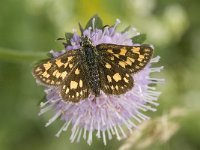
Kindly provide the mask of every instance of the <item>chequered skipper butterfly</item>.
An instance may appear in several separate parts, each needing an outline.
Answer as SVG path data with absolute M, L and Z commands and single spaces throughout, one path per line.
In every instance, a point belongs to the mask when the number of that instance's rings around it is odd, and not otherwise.
M 66 52 L 60 56 L 56 58 L 52 58 L 43 62 L 36 66 L 33 70 L 33 74 L 37 80 L 44 84 L 48 86 L 54 86 L 59 88 L 60 94 L 64 101 L 70 101 L 75 103 L 79 101 L 88 97 L 90 93 L 93 93 L 96 97 L 100 95 L 101 89 L 104 93 L 114 95 L 119 95 L 125 93 L 131 89 L 134 85 L 134 80 L 131 75 L 141 70 L 145 67 L 152 57 L 153 49 L 150 45 L 144 44 L 137 46 L 131 46 L 111 44 L 101 44 L 94 46 L 91 40 L 86 36 L 82 36 L 80 46 L 81 44 L 81 49 L 70 50 Z

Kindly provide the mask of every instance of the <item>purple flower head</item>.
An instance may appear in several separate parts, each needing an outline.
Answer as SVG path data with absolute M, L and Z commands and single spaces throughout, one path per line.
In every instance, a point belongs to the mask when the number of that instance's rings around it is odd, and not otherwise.
M 88 98 L 82 100 L 78 103 L 67 102 L 62 100 L 58 88 L 51 86 L 46 86 L 45 89 L 46 97 L 47 101 L 42 103 L 41 104 L 41 108 L 40 115 L 50 110 L 54 110 L 55 114 L 47 123 L 46 126 L 50 125 L 52 123 L 59 118 L 65 123 L 63 125 L 56 135 L 58 136 L 64 131 L 66 131 L 71 123 L 72 128 L 71 129 L 71 134 L 70 138 L 71 142 L 77 141 L 78 143 L 82 138 L 86 140 L 89 145 L 92 144 L 92 140 L 94 135 L 98 138 L 102 138 L 105 145 L 106 145 L 108 139 L 112 139 L 115 135 L 118 140 L 127 137 L 127 131 L 131 133 L 133 128 L 137 128 L 137 124 L 150 118 L 142 113 L 143 112 L 149 110 L 156 111 L 155 106 L 158 106 L 157 100 L 160 92 L 156 91 L 156 88 L 149 85 L 157 84 L 163 82 L 163 79 L 159 79 L 150 77 L 150 74 L 154 72 L 160 72 L 163 67 L 151 67 L 153 63 L 159 62 L 159 56 L 158 56 L 151 59 L 151 60 L 145 68 L 137 73 L 132 75 L 134 79 L 134 87 L 129 91 L 124 94 L 120 95 L 108 95 L 101 91 L 100 96 L 96 97 L 91 93 Z M 116 27 L 120 22 L 118 19 L 112 27 L 107 26 L 103 28 L 97 28 L 95 22 L 95 18 L 93 18 L 92 25 L 83 31 L 83 35 L 88 36 L 92 41 L 95 46 L 102 43 L 106 43 L 122 45 L 130 45 L 128 46 L 141 45 L 133 42 L 132 37 L 138 36 L 140 34 L 133 28 L 132 28 L 125 32 L 120 32 L 116 31 Z M 71 43 L 67 45 L 65 49 L 59 52 L 49 51 L 55 58 L 61 55 L 65 52 L 74 49 L 80 48 L 80 37 L 74 29 L 73 36 L 69 39 Z

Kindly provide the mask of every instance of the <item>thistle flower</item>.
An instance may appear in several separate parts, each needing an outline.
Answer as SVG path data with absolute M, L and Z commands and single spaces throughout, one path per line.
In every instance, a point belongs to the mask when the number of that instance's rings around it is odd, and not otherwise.
M 129 91 L 124 94 L 120 95 L 107 95 L 103 92 L 101 92 L 100 96 L 95 98 L 94 94 L 90 94 L 89 97 L 83 100 L 78 103 L 64 102 L 61 97 L 59 91 L 56 87 L 50 86 L 45 86 L 45 90 L 46 96 L 47 101 L 41 103 L 41 110 L 39 114 L 40 115 L 48 111 L 49 110 L 53 110 L 56 114 L 47 122 L 46 126 L 48 126 L 60 117 L 64 124 L 55 136 L 59 136 L 63 131 L 66 131 L 71 123 L 72 128 L 71 129 L 71 134 L 70 138 L 71 142 L 77 141 L 78 142 L 83 138 L 90 145 L 92 144 L 92 140 L 95 132 L 97 138 L 102 138 L 105 145 L 106 145 L 107 139 L 111 140 L 114 135 L 119 140 L 127 137 L 126 131 L 123 129 L 127 128 L 131 134 L 134 128 L 138 128 L 136 124 L 149 119 L 149 117 L 143 114 L 141 111 L 156 111 L 155 106 L 158 106 L 157 100 L 160 92 L 156 91 L 156 88 L 148 85 L 153 84 L 157 84 L 163 82 L 163 79 L 159 79 L 150 77 L 150 73 L 155 72 L 160 72 L 163 67 L 151 67 L 152 63 L 158 62 L 160 57 L 159 56 L 152 58 L 149 63 L 144 69 L 137 73 L 132 75 L 134 79 L 134 87 Z M 139 36 L 140 36 L 136 29 L 132 28 L 124 32 L 120 32 L 116 31 L 116 28 L 120 22 L 118 19 L 112 27 L 107 26 L 103 28 L 99 28 L 97 23 L 101 22 L 98 17 L 94 18 L 89 21 L 90 25 L 83 31 L 83 35 L 88 36 L 92 41 L 95 46 L 102 43 L 106 43 L 122 45 L 141 45 L 133 42 Z M 65 46 L 65 49 L 59 52 L 51 51 L 50 52 L 55 58 L 61 55 L 67 51 L 80 48 L 80 37 L 75 29 L 69 38 L 68 36 L 68 42 Z

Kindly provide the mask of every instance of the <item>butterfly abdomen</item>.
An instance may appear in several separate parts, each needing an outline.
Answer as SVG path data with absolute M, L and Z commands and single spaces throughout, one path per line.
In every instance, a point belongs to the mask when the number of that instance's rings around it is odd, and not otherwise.
M 100 93 L 100 80 L 99 71 L 99 67 L 97 59 L 97 56 L 94 51 L 95 48 L 93 47 L 85 47 L 84 49 L 83 47 L 84 54 L 83 52 L 84 56 L 83 54 L 84 60 L 84 69 L 86 76 L 86 78 L 90 87 L 90 88 L 95 95 L 96 96 L 98 96 Z

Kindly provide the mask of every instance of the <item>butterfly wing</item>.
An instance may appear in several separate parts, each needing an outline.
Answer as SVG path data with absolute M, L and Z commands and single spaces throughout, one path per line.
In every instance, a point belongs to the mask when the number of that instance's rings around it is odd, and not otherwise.
M 126 92 L 132 88 L 134 84 L 134 81 L 131 75 L 133 73 L 135 73 L 139 71 L 145 67 L 150 60 L 153 52 L 153 48 L 152 47 L 148 45 L 134 46 L 129 46 L 110 44 L 101 44 L 96 47 L 100 55 L 100 69 L 102 90 L 106 93 L 108 94 L 112 94 L 117 95 L 122 94 Z
M 153 52 L 153 50 L 152 46 L 145 44 L 138 46 L 127 46 L 123 45 L 107 44 L 101 44 L 97 46 L 97 48 L 99 52 L 106 60 L 114 62 L 116 65 L 120 66 L 120 68 L 127 71 L 131 73 L 135 73 L 143 69 L 147 64 L 150 60 L 152 56 Z
M 60 56 L 56 58 L 52 58 L 41 63 L 35 66 L 33 70 L 33 76 L 41 83 L 45 85 L 56 86 L 61 85 L 63 80 L 67 77 L 69 73 L 79 61 L 80 59 L 79 60 L 78 50 L 70 50 Z
M 101 83 L 102 87 L 101 88 L 106 94 L 110 94 L 119 95 L 124 93 L 131 89 L 133 86 L 133 79 L 131 75 L 127 72 L 121 69 L 119 66 L 112 62 L 108 61 L 104 58 L 100 63 L 99 67 L 100 71 L 100 75 Z
M 74 103 L 78 102 L 82 99 L 84 99 L 88 97 L 89 93 L 88 83 L 86 79 L 86 77 L 82 64 L 81 60 L 71 71 L 68 76 L 64 81 L 62 84 L 61 89 L 61 95 L 63 99 L 63 100 L 68 101 L 74 102 Z
M 50 86 L 58 86 L 59 91 L 60 89 L 60 94 L 63 100 L 65 101 L 78 102 L 82 99 L 86 98 L 89 94 L 89 90 L 88 85 L 85 79 L 85 75 L 82 66 L 81 56 L 79 55 L 78 50 L 70 50 L 63 54 L 59 57 L 50 59 L 36 66 L 33 70 L 33 74 L 36 78 L 37 80 L 43 84 Z

